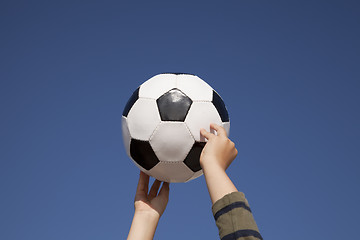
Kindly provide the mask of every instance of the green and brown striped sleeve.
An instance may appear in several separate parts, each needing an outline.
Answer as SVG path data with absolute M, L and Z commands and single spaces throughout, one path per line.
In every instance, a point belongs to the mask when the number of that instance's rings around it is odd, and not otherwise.
M 217 226 L 219 230 L 220 240 L 254 240 L 263 239 L 259 232 L 258 228 L 253 217 L 251 210 L 247 201 L 244 194 L 240 192 L 234 192 L 225 196 L 219 200 L 215 202 L 212 208 L 213 213 Z

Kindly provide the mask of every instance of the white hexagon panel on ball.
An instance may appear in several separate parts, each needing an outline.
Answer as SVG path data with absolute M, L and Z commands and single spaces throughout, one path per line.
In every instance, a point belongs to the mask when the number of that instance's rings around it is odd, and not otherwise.
M 172 74 L 160 74 L 153 77 L 146 81 L 140 86 L 139 93 L 139 97 L 142 98 L 147 98 L 156 99 L 158 98 L 165 93 L 174 88 L 176 88 L 176 75 Z
M 223 122 L 223 124 L 222 125 L 226 132 L 228 137 L 229 137 L 230 133 L 230 122 Z
M 195 172 L 191 178 L 186 181 L 187 182 L 195 179 L 201 176 L 202 174 L 203 176 L 203 170 L 202 170 Z
M 179 162 L 184 160 L 192 147 L 194 143 L 194 139 L 186 126 L 184 122 L 161 122 L 158 126 L 149 141 L 156 155 L 160 161 L 173 162 Z
M 189 97 L 190 97 L 192 101 L 212 101 L 213 91 L 212 87 L 209 85 L 204 81 L 198 77 L 193 75 L 183 74 L 179 75 L 177 75 L 177 88 L 179 89 L 183 92 Z
M 156 166 L 149 171 L 149 174 L 155 178 L 161 181 L 168 182 L 185 182 L 191 178 L 193 176 L 194 172 L 189 169 L 183 162 L 159 162 Z
M 205 141 L 204 137 L 200 135 L 200 129 L 203 128 L 209 132 L 210 130 L 210 124 L 213 123 L 222 126 L 222 122 L 217 110 L 211 102 L 194 102 L 190 108 L 190 109 L 185 120 L 185 122 L 193 136 L 195 140 L 199 142 L 199 141 L 203 142 Z
M 131 137 L 140 140 L 148 141 L 150 137 L 157 126 L 161 121 L 157 106 L 156 101 L 152 99 L 145 99 L 139 98 L 134 104 L 130 110 L 127 117 L 127 121 L 129 130 Z
M 122 116 L 122 130 L 123 142 L 127 155 L 130 156 L 130 144 L 131 138 L 130 133 L 128 128 L 127 119 L 125 116 Z

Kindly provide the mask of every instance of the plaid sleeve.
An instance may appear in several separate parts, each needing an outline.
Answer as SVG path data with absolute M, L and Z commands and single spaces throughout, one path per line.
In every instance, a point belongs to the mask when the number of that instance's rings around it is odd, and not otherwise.
M 254 240 L 263 239 L 259 232 L 258 228 L 253 217 L 251 210 L 247 201 L 244 194 L 240 192 L 234 192 L 225 196 L 219 200 L 214 203 L 212 210 L 217 226 L 219 230 L 220 240 Z

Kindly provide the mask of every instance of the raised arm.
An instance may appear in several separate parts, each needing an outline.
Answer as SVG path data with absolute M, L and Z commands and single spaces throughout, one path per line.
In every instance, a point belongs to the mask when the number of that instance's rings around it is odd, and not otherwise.
M 169 183 L 164 183 L 159 191 L 158 191 L 162 182 L 155 180 L 149 192 L 148 193 L 149 176 L 142 172 L 140 172 L 139 180 L 134 201 L 135 211 L 129 234 L 127 240 L 149 240 L 153 239 L 158 222 L 166 207 L 168 202 L 169 194 Z
M 234 144 L 227 136 L 225 129 L 215 124 L 211 124 L 210 128 L 216 131 L 217 135 L 210 133 L 203 129 L 201 130 L 201 134 L 208 140 L 200 156 L 200 164 L 203 170 L 210 197 L 213 204 L 212 209 L 216 224 L 219 230 L 219 235 L 222 240 L 245 239 L 244 237 L 249 240 L 262 239 L 257 226 L 255 222 L 249 205 L 243 193 L 239 192 L 225 171 L 236 157 L 238 152 Z
M 203 170 L 207 185 L 211 200 L 213 204 L 227 194 L 237 191 L 237 189 L 226 173 L 225 171 L 236 157 L 238 153 L 234 143 L 228 138 L 225 129 L 213 123 L 210 127 L 217 132 L 217 136 L 201 128 L 201 133 L 208 141 L 203 150 L 201 154 L 200 160 L 200 164 Z

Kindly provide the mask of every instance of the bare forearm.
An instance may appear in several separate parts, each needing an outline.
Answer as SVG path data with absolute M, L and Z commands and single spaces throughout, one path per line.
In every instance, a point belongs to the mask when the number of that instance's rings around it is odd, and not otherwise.
M 155 214 L 144 212 L 139 212 L 135 211 L 134 217 L 131 226 L 127 240 L 152 240 L 154 236 L 157 225 L 160 217 Z
M 214 166 L 205 166 L 203 169 L 205 178 L 207 185 L 210 197 L 213 204 L 218 200 L 230 193 L 238 191 L 237 190 L 237 189 L 233 183 L 224 170 L 218 167 Z

